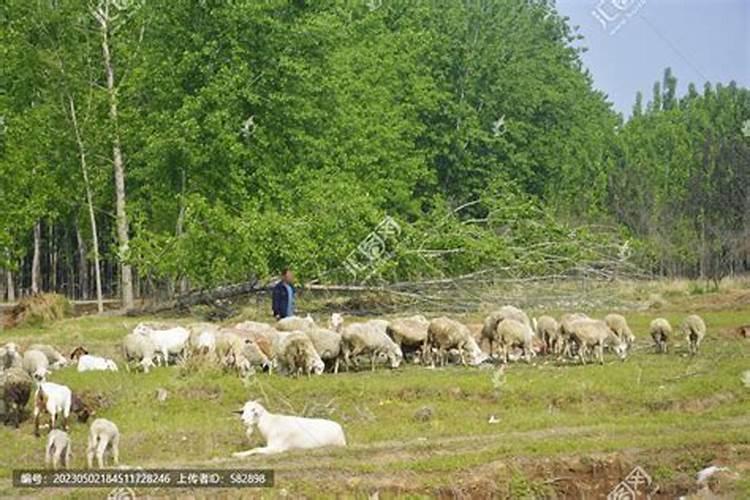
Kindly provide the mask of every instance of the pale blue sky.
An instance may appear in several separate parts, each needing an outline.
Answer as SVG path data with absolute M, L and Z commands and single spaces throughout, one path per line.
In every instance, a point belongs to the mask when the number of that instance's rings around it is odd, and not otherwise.
M 558 12 L 570 18 L 570 24 L 579 26 L 579 32 L 586 38 L 580 43 L 589 49 L 582 58 L 594 77 L 595 86 L 606 93 L 617 111 L 629 116 L 637 90 L 643 91 L 645 100 L 650 99 L 653 82 L 661 78 L 665 67 L 670 66 L 678 80 L 678 94 L 683 95 L 689 82 L 694 82 L 701 90 L 705 81 L 728 83 L 732 80 L 745 87 L 750 87 L 750 0 L 557 0 Z M 599 19 L 593 14 L 598 7 Z M 619 24 L 619 29 L 611 34 Z

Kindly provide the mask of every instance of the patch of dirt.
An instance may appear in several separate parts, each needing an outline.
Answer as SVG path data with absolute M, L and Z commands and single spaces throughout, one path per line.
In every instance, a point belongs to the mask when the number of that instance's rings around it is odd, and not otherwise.
M 731 403 L 738 398 L 732 393 L 718 393 L 706 398 L 683 401 L 679 401 L 661 400 L 648 402 L 646 406 L 649 410 L 656 411 L 679 411 L 689 413 L 701 413 L 723 404 Z

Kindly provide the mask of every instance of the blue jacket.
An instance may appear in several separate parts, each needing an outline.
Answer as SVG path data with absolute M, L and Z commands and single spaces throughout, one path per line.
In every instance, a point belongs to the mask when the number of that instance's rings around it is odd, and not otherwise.
M 273 287 L 272 300 L 272 309 L 274 317 L 279 318 L 287 317 L 287 312 L 289 304 L 289 299 L 287 290 L 284 281 L 280 281 Z M 290 284 L 288 285 L 296 296 L 296 292 L 294 286 Z

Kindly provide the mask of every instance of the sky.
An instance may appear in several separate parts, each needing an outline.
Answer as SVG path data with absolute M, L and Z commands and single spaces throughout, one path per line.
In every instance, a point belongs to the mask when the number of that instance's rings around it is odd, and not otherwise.
M 591 73 L 596 87 L 606 93 L 617 111 L 629 117 L 637 90 L 644 92 L 644 103 L 651 99 L 653 83 L 662 78 L 665 67 L 671 67 L 678 82 L 678 94 L 683 95 L 687 90 L 688 83 L 694 82 L 700 91 L 706 81 L 727 84 L 733 80 L 742 86 L 750 88 L 750 0 L 557 0 L 557 9 L 562 15 L 570 18 L 569 24 L 580 27 L 578 32 L 586 38 L 579 43 L 589 49 L 582 55 L 584 63 Z

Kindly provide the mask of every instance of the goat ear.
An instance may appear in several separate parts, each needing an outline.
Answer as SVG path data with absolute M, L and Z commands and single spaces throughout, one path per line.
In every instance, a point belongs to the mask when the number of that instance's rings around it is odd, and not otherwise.
M 235 414 L 242 415 L 244 412 L 243 408 L 238 410 L 232 410 L 232 413 Z

